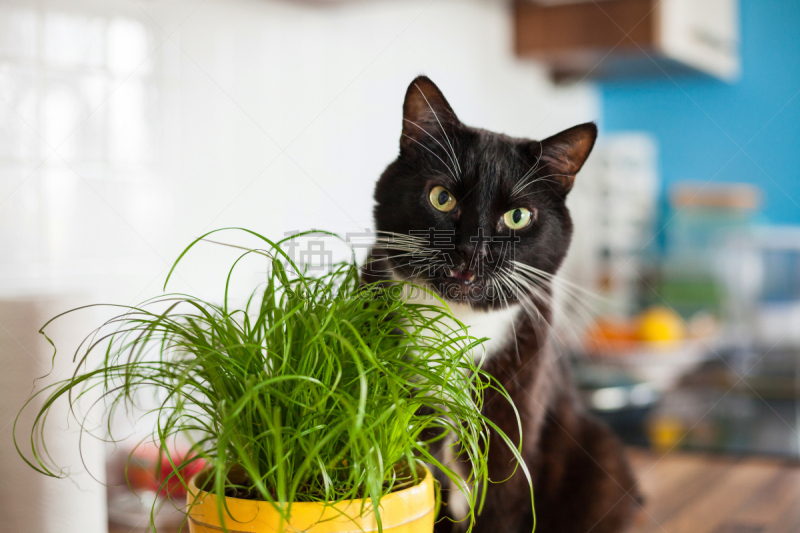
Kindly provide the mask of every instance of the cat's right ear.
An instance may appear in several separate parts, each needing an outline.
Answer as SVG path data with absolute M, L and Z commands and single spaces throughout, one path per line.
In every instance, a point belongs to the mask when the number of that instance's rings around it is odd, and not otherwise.
M 400 139 L 401 149 L 406 150 L 428 142 L 433 139 L 442 139 L 447 128 L 460 124 L 458 119 L 439 88 L 427 76 L 419 76 L 411 82 L 407 90 L 403 107 L 403 123 L 401 141 Z
M 560 193 L 566 194 L 572 189 L 576 175 L 581 169 L 591 152 L 597 138 L 598 130 L 595 123 L 590 122 L 570 128 L 544 140 L 539 143 L 540 156 L 538 166 L 557 187 Z

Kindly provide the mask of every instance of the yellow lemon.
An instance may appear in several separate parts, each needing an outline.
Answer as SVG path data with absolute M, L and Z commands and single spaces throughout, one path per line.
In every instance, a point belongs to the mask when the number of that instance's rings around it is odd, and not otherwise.
M 641 314 L 638 321 L 638 326 L 637 335 L 639 340 L 647 342 L 679 341 L 686 337 L 686 330 L 684 322 L 675 312 L 665 307 L 656 306 L 650 308 Z
M 680 419 L 669 416 L 659 416 L 649 424 L 649 436 L 650 442 L 654 449 L 660 452 L 667 452 L 679 443 L 681 439 L 686 433 L 686 426 Z

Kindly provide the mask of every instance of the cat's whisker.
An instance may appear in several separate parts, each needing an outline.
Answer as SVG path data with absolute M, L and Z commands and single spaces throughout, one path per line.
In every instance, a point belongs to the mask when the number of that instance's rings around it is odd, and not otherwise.
M 581 323 L 576 327 L 571 318 L 567 313 L 567 306 L 562 307 L 556 304 L 554 296 L 551 300 L 550 306 L 553 310 L 560 313 L 563 318 L 563 327 L 568 329 L 571 336 L 575 339 L 576 343 L 580 343 L 582 339 L 580 327 L 584 331 L 590 327 L 594 321 L 592 309 L 576 294 L 567 290 L 563 287 L 557 288 L 565 292 L 565 304 L 570 304 L 577 318 Z M 529 279 L 531 282 L 543 287 L 548 286 L 552 292 L 552 285 L 545 285 L 549 282 L 545 279 L 533 277 L 521 269 L 516 272 L 520 277 Z
M 552 300 L 552 296 L 538 288 L 533 286 L 525 280 L 520 278 L 511 273 L 506 276 L 512 283 L 520 289 L 516 296 L 521 302 L 525 299 L 530 299 L 531 294 L 538 299 L 552 310 L 557 311 L 553 309 Z M 539 315 L 547 326 L 552 334 L 562 343 L 565 343 L 553 325 L 548 322 L 539 311 Z M 531 302 L 534 306 L 536 304 Z
M 529 177 L 535 173 L 538 169 L 538 159 L 537 162 L 520 178 L 518 182 L 512 190 L 511 196 L 513 197 L 520 192 L 523 188 L 527 186 L 527 181 Z
M 436 120 L 439 125 L 441 131 L 444 136 L 447 143 L 450 148 L 459 171 L 459 179 L 460 175 L 461 169 L 456 156 L 455 151 L 443 126 L 439 119 L 438 115 L 425 94 L 419 86 L 415 85 L 418 90 L 425 101 Z
M 435 252 L 426 250 L 428 249 L 415 247 L 414 246 L 381 244 L 377 248 L 387 251 L 392 250 L 416 253 L 418 253 L 421 255 L 428 255 Z
M 552 180 L 546 178 L 559 177 L 571 178 L 574 176 L 562 174 L 549 174 L 549 175 L 538 177 L 534 180 L 523 183 L 522 182 L 518 183 L 512 191 L 511 196 L 513 198 L 518 197 L 521 192 L 527 187 L 541 181 L 544 181 L 552 183 L 556 185 L 560 185 L 560 181 Z
M 551 273 L 514 260 L 509 261 L 516 268 L 527 271 L 533 274 L 552 281 L 552 282 L 569 288 L 584 296 L 609 304 L 613 304 L 612 301 L 599 295 L 599 294 L 576 283 L 570 281 L 561 275 Z
M 506 275 L 512 280 L 518 281 L 523 287 L 527 288 L 529 292 L 544 304 L 550 306 L 552 303 L 552 295 L 548 293 L 546 288 L 532 282 L 532 280 L 525 278 L 516 272 L 510 272 Z
M 385 256 L 379 256 L 368 259 L 367 264 L 371 265 L 371 272 L 376 273 L 391 273 L 398 268 L 411 267 L 418 268 L 422 270 L 433 270 L 434 275 L 437 269 L 445 268 L 449 263 L 439 256 L 442 254 L 437 250 L 422 248 L 414 246 L 394 245 L 387 245 L 379 242 L 376 247 L 385 251 L 396 250 L 404 253 L 389 253 Z M 379 264 L 382 260 L 387 262 L 385 268 L 380 268 Z
M 388 273 L 393 269 L 409 267 L 428 272 L 434 276 L 438 270 L 446 268 L 450 265 L 443 257 L 443 253 L 439 250 L 428 247 L 428 241 L 422 237 L 385 231 L 381 231 L 389 236 L 377 236 L 375 240 L 376 248 L 389 252 L 385 259 L 390 260 L 390 267 L 383 270 Z M 391 251 L 405 252 L 398 254 L 392 254 Z M 399 263 L 399 259 L 409 259 Z M 382 269 L 375 269 L 376 273 Z
M 454 167 L 458 168 L 460 173 L 460 167 L 455 156 L 455 152 L 450 152 L 442 145 L 440 141 L 423 127 L 416 123 L 408 119 L 404 118 L 403 120 L 410 123 L 418 128 L 427 135 L 443 149 L 447 155 Z
M 588 312 L 589 316 L 592 316 L 591 309 L 581 298 L 577 290 L 569 285 L 558 283 L 565 280 L 554 276 L 549 278 L 543 276 L 539 273 L 528 271 L 524 268 L 517 267 L 517 272 L 521 275 L 529 279 L 533 282 L 551 292 L 556 290 L 562 293 L 567 297 L 573 299 L 575 304 L 575 310 L 578 311 L 582 309 Z
M 380 247 L 391 246 L 403 246 L 412 247 L 416 249 L 425 249 L 429 248 L 429 243 L 425 242 L 420 242 L 411 240 L 407 240 L 394 238 L 376 238 L 375 245 Z
M 430 256 L 423 256 L 412 254 L 401 254 L 408 258 L 407 261 L 400 263 L 394 261 L 394 256 L 390 257 L 395 265 L 397 267 L 417 265 L 422 266 L 436 266 L 436 269 L 443 268 L 448 265 L 447 261 L 437 257 L 436 255 Z
M 419 257 L 419 255 L 415 253 L 411 252 L 412 253 L 406 253 L 388 256 L 384 257 L 379 260 L 390 259 L 394 261 L 407 257 L 415 258 Z
M 416 235 L 405 233 L 400 233 L 391 231 L 383 230 L 375 230 L 374 233 L 379 234 L 399 237 L 400 238 L 405 238 L 422 240 L 426 240 L 423 236 Z
M 406 239 L 415 241 L 426 242 L 429 240 L 419 235 L 413 235 L 406 233 L 399 233 L 392 231 L 380 230 L 376 230 L 375 233 L 380 234 L 375 237 L 377 239 L 384 239 L 393 237 L 399 239 Z
M 521 289 L 520 285 L 509 275 L 503 272 L 498 272 L 494 274 L 500 279 L 504 280 L 513 291 L 514 296 L 519 300 L 524 294 L 520 289 Z M 535 318 L 531 313 L 531 318 L 537 320 L 543 319 L 543 316 L 541 312 L 538 307 L 534 305 L 533 307 L 536 312 Z
M 446 265 L 434 262 L 426 264 L 418 264 L 413 261 L 407 261 L 400 263 L 391 265 L 386 268 L 376 268 L 371 271 L 378 273 L 384 273 L 388 274 L 395 273 L 397 269 L 408 267 L 417 269 L 419 272 L 428 271 L 435 275 L 436 271 L 447 267 Z
M 554 327 L 546 320 L 538 307 L 530 296 L 516 280 L 506 274 L 500 274 L 513 288 L 513 293 L 515 297 L 529 316 L 531 324 L 538 338 L 544 341 L 548 338 L 547 332 L 542 329 L 543 325 L 560 341 L 560 337 Z
M 513 198 L 524 189 L 527 185 L 526 180 L 538 170 L 541 161 L 541 157 L 543 152 L 543 146 L 540 142 L 539 146 L 540 148 L 540 153 L 536 161 L 532 166 L 518 181 L 517 185 L 512 189 L 511 197 Z
M 513 197 L 516 199 L 523 198 L 529 196 L 542 194 L 542 191 L 530 191 L 530 192 L 523 194 L 518 194 Z
M 459 181 L 454 170 L 440 157 L 426 146 L 415 139 L 403 133 L 402 136 L 407 138 L 416 143 L 430 153 L 435 157 L 447 168 L 455 182 Z
M 506 270 L 501 267 L 497 267 L 493 272 L 494 276 L 490 279 L 495 279 L 499 282 L 504 286 L 508 288 L 510 292 L 513 296 L 514 292 L 511 287 L 508 283 L 503 281 L 506 272 L 511 272 Z M 508 255 L 508 250 L 505 246 L 501 251 L 501 255 L 498 260 L 498 264 L 502 265 L 506 259 L 506 255 Z M 504 301 L 507 308 L 509 305 L 508 301 L 504 294 L 501 291 L 501 296 L 503 296 Z
M 396 237 L 377 237 L 374 241 L 375 244 L 400 244 L 418 246 L 416 247 L 424 248 L 429 246 L 429 242 L 409 239 L 404 239 Z
M 517 274 L 509 269 L 500 267 L 498 274 L 511 281 L 516 286 L 524 285 L 532 295 L 536 297 L 546 306 L 551 309 L 553 308 L 553 298 L 549 291 L 549 288 L 541 284 L 537 284 L 533 286 L 524 279 L 519 279 Z M 555 328 L 548 322 L 547 324 L 551 332 L 558 338 L 560 338 Z M 521 292 L 517 292 L 517 298 L 520 299 Z M 539 312 L 539 316 L 543 318 L 537 306 L 536 308 Z

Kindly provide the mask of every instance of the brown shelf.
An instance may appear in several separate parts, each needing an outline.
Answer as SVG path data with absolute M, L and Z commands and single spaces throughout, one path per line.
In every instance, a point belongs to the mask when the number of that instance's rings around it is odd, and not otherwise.
M 613 0 L 560 2 L 556 1 L 538 2 L 531 0 L 517 0 L 514 5 L 515 44 L 517 56 L 538 60 L 548 65 L 556 79 L 628 77 L 668 73 L 680 74 L 701 72 L 727 80 L 734 79 L 738 74 L 738 10 L 736 0 L 724 0 L 715 4 L 699 0 L 688 9 L 680 5 L 680 0 Z

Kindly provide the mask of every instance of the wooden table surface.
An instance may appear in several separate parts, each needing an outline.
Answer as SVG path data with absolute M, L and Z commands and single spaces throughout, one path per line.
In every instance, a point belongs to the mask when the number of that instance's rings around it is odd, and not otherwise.
M 644 506 L 631 533 L 800 533 L 800 467 L 797 463 L 763 458 L 719 456 L 700 454 L 670 453 L 660 458 L 651 452 L 630 450 L 630 457 L 639 478 L 639 485 L 646 499 Z
M 651 452 L 631 449 L 629 455 L 639 479 L 639 486 L 646 500 L 630 533 L 800 533 L 800 464 L 762 458 L 721 456 L 673 452 L 661 457 Z M 131 529 L 111 526 L 110 533 L 131 533 Z M 146 528 L 135 528 L 138 533 Z M 542 531 L 538 533 L 558 533 Z

